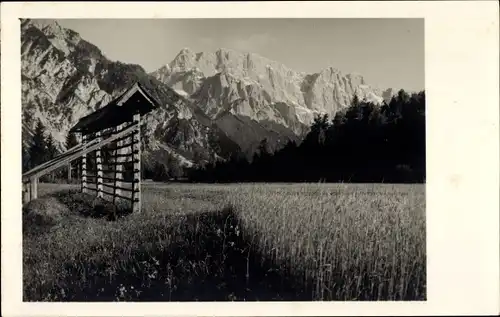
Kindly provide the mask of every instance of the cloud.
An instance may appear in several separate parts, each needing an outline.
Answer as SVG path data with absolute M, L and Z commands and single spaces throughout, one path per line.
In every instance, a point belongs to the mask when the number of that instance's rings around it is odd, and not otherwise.
M 237 50 L 244 51 L 255 51 L 268 45 L 272 43 L 273 38 L 269 34 L 263 33 L 258 34 L 254 34 L 249 37 L 245 39 L 239 39 L 235 40 L 230 43 L 233 48 Z

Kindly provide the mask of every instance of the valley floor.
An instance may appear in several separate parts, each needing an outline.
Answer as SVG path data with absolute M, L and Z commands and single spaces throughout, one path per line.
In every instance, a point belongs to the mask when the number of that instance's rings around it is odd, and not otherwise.
M 23 209 L 23 285 L 25 301 L 202 301 L 337 300 L 426 300 L 425 185 L 355 184 L 232 184 L 218 185 L 145 183 L 143 187 L 143 211 L 139 214 L 132 214 L 112 220 L 92 212 L 103 204 L 89 195 L 77 194 L 78 185 L 41 184 L 39 198 Z

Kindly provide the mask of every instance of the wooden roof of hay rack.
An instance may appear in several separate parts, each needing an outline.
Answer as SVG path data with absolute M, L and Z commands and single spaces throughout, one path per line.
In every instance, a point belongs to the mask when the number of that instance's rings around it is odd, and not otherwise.
M 118 97 L 105 106 L 86 116 L 80 119 L 76 125 L 70 129 L 70 132 L 80 132 L 84 134 L 88 134 L 117 126 L 121 124 L 132 120 L 134 114 L 138 112 L 143 115 L 159 107 L 159 103 L 143 86 L 138 83 L 136 83 Z

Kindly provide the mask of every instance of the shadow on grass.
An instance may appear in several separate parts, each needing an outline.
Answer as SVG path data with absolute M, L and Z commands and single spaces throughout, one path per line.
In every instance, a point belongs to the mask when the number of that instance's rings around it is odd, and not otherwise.
M 261 265 L 261 259 L 249 250 L 249 246 L 242 238 L 237 221 L 229 208 L 219 212 L 210 212 L 188 215 L 179 223 L 180 227 L 175 230 L 185 233 L 163 248 L 159 244 L 145 242 L 143 248 L 134 250 L 128 255 L 127 260 L 115 268 L 109 263 L 79 263 L 73 262 L 65 263 L 65 274 L 61 275 L 65 280 L 58 280 L 50 291 L 59 294 L 58 300 L 67 301 L 222 301 L 307 300 L 290 286 L 276 268 Z M 111 268 L 115 272 L 110 279 L 109 273 Z M 29 298 L 25 297 L 27 301 L 36 300 Z M 81 274 L 85 274 L 84 281 Z
M 306 271 L 295 275 L 284 265 L 278 265 L 268 255 L 258 253 L 258 247 L 251 245 L 249 233 L 243 231 L 235 213 L 229 208 L 218 211 L 180 215 L 155 215 L 151 218 L 141 215 L 126 217 L 124 222 L 116 222 L 114 227 L 122 241 L 109 241 L 111 236 L 93 244 L 82 244 L 82 250 L 50 251 L 71 253 L 71 259 L 63 258 L 50 263 L 55 271 L 42 282 L 27 282 L 30 286 L 24 290 L 24 301 L 278 301 L 309 301 L 317 299 L 317 290 L 313 280 L 306 278 Z M 356 293 L 344 293 L 345 288 L 350 288 L 342 278 L 347 273 L 333 271 L 324 278 L 336 283 L 321 296 L 325 300 L 389 300 L 391 292 L 387 282 L 367 276 L 360 279 L 361 286 Z M 98 218 L 109 218 L 110 209 L 118 215 L 126 215 L 128 208 L 109 206 L 110 202 L 98 200 L 94 196 L 66 190 L 52 195 L 71 210 L 83 215 Z M 402 296 L 403 300 L 424 300 L 416 295 L 422 293 L 420 282 L 414 285 L 415 294 L 411 289 Z M 37 267 L 24 267 L 28 270 L 37 271 Z M 348 276 L 356 276 L 355 269 Z M 124 241 L 126 237 L 130 238 L 129 242 Z
M 111 221 L 117 220 L 118 218 L 123 217 L 132 213 L 130 203 L 122 199 L 117 201 L 114 205 L 112 201 L 101 198 L 91 194 L 81 192 L 77 190 L 64 190 L 49 194 L 48 196 L 55 198 L 73 212 L 86 217 L 99 218 L 104 218 Z

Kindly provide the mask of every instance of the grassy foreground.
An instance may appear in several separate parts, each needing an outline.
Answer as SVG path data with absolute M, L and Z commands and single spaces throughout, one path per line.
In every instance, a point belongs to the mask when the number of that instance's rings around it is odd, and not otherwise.
M 41 184 L 42 197 L 24 210 L 23 266 L 24 301 L 97 301 L 262 300 L 426 300 L 425 185 L 401 185 L 299 184 L 183 185 L 143 184 L 143 213 L 110 219 L 106 215 L 109 205 L 82 194 L 67 194 L 71 186 Z

